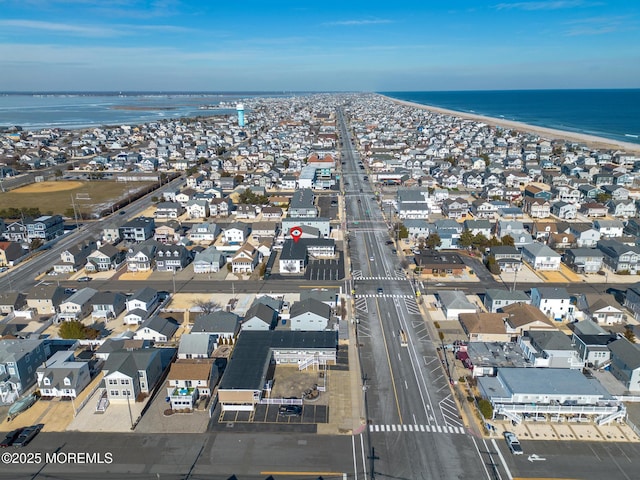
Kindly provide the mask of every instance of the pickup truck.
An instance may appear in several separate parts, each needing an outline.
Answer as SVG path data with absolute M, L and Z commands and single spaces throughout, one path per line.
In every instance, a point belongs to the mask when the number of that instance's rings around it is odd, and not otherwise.
M 523 451 L 520 443 L 517 437 L 514 433 L 510 432 L 505 432 L 504 435 L 505 440 L 512 454 L 517 455 L 522 455 Z

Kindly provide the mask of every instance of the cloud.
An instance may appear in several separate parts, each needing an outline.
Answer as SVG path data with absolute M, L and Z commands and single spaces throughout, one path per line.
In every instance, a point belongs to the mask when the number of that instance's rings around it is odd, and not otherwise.
M 564 23 L 570 27 L 565 33 L 566 36 L 578 36 L 599 35 L 626 30 L 630 28 L 627 24 L 628 18 L 623 16 L 613 16 L 609 17 L 603 16 L 572 20 L 572 21 Z
M 589 2 L 582 0 L 551 0 L 547 1 L 518 2 L 506 3 L 500 3 L 494 6 L 495 9 L 500 10 L 524 10 L 528 11 L 549 10 L 553 10 L 588 7 L 600 5 L 602 3 Z
M 121 33 L 117 30 L 110 28 L 91 26 L 83 26 L 60 23 L 17 19 L 15 20 L 0 20 L 0 26 L 4 27 L 30 30 L 34 30 L 50 32 L 57 32 L 65 34 L 96 37 L 114 36 Z
M 358 20 L 351 20 L 327 22 L 322 25 L 329 26 L 362 26 L 369 25 L 386 24 L 393 23 L 393 21 L 388 19 L 362 19 Z

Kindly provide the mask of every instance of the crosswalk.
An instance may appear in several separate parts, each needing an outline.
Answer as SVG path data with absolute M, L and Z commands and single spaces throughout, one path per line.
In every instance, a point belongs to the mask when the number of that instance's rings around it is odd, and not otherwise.
M 415 298 L 411 295 L 407 294 L 386 294 L 382 293 L 380 294 L 359 294 L 355 295 L 355 299 L 362 298 L 394 298 L 411 299 Z
M 390 425 L 372 425 L 369 426 L 369 431 L 374 433 L 377 432 L 397 432 L 432 433 L 457 434 L 466 434 L 467 432 L 463 427 L 446 425 L 447 426 L 433 425 L 414 425 L 410 424 Z
M 360 272 L 360 276 L 357 275 L 357 271 L 352 272 L 353 279 L 358 280 L 380 280 L 385 281 L 391 280 L 398 281 L 403 280 L 407 280 L 407 277 L 402 275 L 382 276 L 370 276 L 364 277 Z

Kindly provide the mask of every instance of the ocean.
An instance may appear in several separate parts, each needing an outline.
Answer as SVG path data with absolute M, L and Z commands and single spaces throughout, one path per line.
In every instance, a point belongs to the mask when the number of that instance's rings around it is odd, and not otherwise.
M 139 124 L 173 118 L 221 115 L 235 115 L 235 103 L 257 94 L 179 93 L 175 94 L 147 93 L 32 93 L 26 94 L 0 93 L 0 127 L 19 126 L 25 129 L 53 128 L 74 129 L 105 125 Z M 202 109 L 201 107 L 219 107 L 221 102 L 225 102 L 221 108 Z
M 531 125 L 597 136 L 619 141 L 640 144 L 640 89 L 600 90 L 542 90 L 498 91 L 380 92 L 379 93 L 396 99 L 453 110 L 526 123 Z

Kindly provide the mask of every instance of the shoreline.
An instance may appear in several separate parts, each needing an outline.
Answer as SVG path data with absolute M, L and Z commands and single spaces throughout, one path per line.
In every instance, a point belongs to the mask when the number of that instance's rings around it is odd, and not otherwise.
M 525 133 L 532 133 L 537 135 L 546 140 L 560 140 L 575 141 L 579 143 L 583 143 L 590 147 L 601 150 L 623 150 L 626 152 L 633 152 L 640 153 L 640 144 L 619 141 L 603 137 L 537 126 L 515 121 L 457 111 L 439 107 L 401 100 L 381 94 L 377 94 L 381 97 L 400 105 L 409 106 L 441 114 L 449 115 L 479 122 L 495 127 L 504 127 Z

